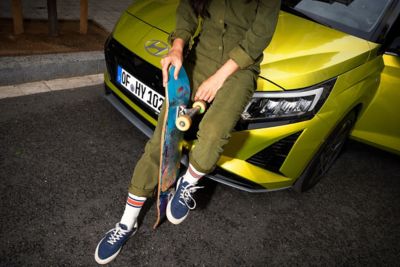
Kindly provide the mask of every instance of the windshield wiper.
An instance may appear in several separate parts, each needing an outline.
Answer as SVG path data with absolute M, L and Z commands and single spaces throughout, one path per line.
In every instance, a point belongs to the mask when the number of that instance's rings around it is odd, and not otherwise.
M 336 2 L 337 3 L 343 4 L 347 6 L 351 4 L 354 0 L 313 0 L 316 1 L 323 2 L 331 4 Z

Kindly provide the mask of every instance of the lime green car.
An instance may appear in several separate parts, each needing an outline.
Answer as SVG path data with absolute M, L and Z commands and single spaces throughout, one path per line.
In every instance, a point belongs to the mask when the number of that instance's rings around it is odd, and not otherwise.
M 400 2 L 396 0 L 282 0 L 282 6 L 276 31 L 272 41 L 265 51 L 256 92 L 242 114 L 230 141 L 220 159 L 214 172 L 207 177 L 222 183 L 251 192 L 261 192 L 292 188 L 298 191 L 304 191 L 315 185 L 337 158 L 345 141 L 349 137 L 400 154 L 400 58 Z M 168 37 L 174 28 L 177 1 L 136 0 L 122 15 L 105 45 L 105 53 L 107 68 L 105 75 L 106 96 L 115 107 L 148 136 L 152 134 L 164 97 L 160 60 L 169 50 Z M 185 138 L 184 151 L 190 150 L 194 134 L 188 134 Z

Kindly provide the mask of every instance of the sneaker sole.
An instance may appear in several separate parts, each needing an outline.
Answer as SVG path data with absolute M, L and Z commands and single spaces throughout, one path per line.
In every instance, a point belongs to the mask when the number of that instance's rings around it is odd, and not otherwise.
M 99 245 L 97 245 L 96 251 L 94 255 L 94 258 L 98 264 L 106 264 L 110 262 L 115 259 L 118 255 L 122 248 L 122 247 L 116 252 L 112 255 L 106 259 L 103 260 L 101 259 L 97 256 L 99 251 Z
M 102 264 L 102 265 L 106 264 L 110 262 L 116 258 L 120 252 L 123 246 L 112 255 L 109 257 L 105 259 L 100 259 L 98 256 L 98 250 L 101 243 L 104 239 L 105 237 L 102 239 L 101 239 L 96 248 L 95 255 L 95 259 L 98 264 Z M 134 235 L 135 235 L 138 229 L 137 224 L 135 230 L 126 241 L 126 242 Z
M 118 255 L 122 248 L 122 247 L 112 255 L 109 257 L 105 259 L 100 259 L 98 256 L 98 251 L 100 243 L 102 242 L 104 238 L 99 242 L 99 243 L 96 248 L 95 255 L 95 259 L 98 264 L 106 264 L 110 262 L 115 259 Z
M 189 212 L 183 217 L 179 219 L 174 218 L 171 211 L 171 205 L 172 199 L 168 202 L 167 207 L 166 214 L 167 218 L 171 223 L 176 225 L 179 224 L 185 220 L 189 213 Z

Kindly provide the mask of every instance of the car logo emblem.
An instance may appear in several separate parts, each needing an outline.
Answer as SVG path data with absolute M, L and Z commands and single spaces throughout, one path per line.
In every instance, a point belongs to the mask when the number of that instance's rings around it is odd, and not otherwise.
M 162 57 L 166 55 L 169 51 L 169 46 L 165 42 L 157 40 L 150 40 L 145 43 L 145 47 L 146 51 L 152 55 L 159 57 Z

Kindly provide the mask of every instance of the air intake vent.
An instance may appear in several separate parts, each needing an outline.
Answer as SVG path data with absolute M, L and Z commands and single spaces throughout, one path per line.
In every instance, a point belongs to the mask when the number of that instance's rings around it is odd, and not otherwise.
M 282 139 L 261 151 L 251 157 L 246 161 L 259 167 L 278 173 L 282 165 L 290 151 L 293 145 L 296 141 L 299 136 L 300 136 L 301 132 L 296 133 L 291 135 L 287 137 Z

